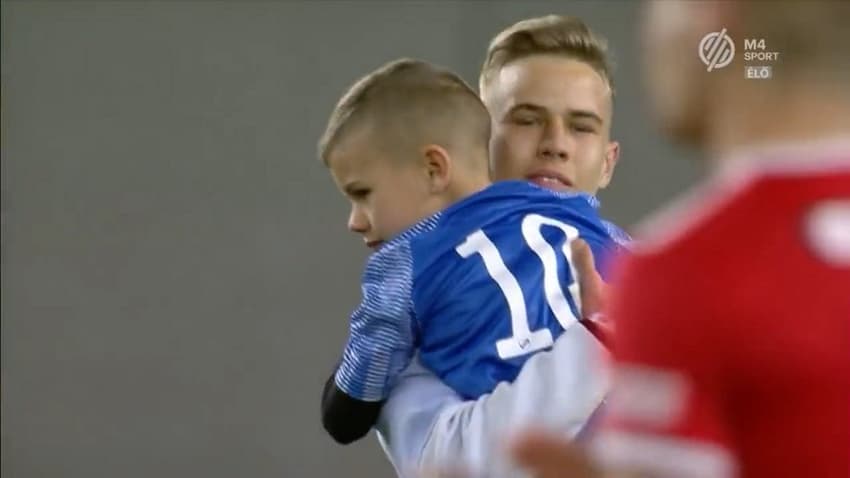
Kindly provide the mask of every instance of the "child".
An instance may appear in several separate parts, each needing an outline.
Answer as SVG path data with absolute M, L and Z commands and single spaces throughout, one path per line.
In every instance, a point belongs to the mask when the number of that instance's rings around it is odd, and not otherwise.
M 578 321 L 577 285 L 570 261 L 570 242 L 581 236 L 603 263 L 617 248 L 587 195 L 552 191 L 522 180 L 490 184 L 488 162 L 490 116 L 476 94 L 457 75 L 420 61 L 398 59 L 357 81 L 338 103 L 320 143 L 320 154 L 337 185 L 352 204 L 348 225 L 374 251 L 363 275 L 363 300 L 351 317 L 349 339 L 340 365 L 325 386 L 322 403 L 324 426 L 337 441 L 347 444 L 365 435 L 374 423 L 396 376 L 417 352 L 422 363 L 465 398 L 474 398 L 492 390 L 499 381 L 512 381 L 530 354 L 550 347 L 557 336 Z

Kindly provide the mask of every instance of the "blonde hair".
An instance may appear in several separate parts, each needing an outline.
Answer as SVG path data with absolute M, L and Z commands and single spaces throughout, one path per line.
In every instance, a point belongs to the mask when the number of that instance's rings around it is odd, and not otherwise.
M 612 74 L 613 68 L 609 60 L 606 40 L 595 35 L 586 24 L 576 17 L 556 15 L 549 15 L 519 21 L 501 32 L 491 41 L 479 78 L 479 89 L 482 95 L 499 71 L 509 63 L 534 55 L 557 55 L 583 62 L 592 67 L 607 83 L 613 97 L 614 89 Z
M 342 138 L 358 125 L 368 121 L 377 133 L 372 140 L 393 148 L 401 144 L 417 147 L 427 143 L 438 144 L 448 149 L 463 147 L 477 148 L 485 154 L 482 166 L 486 168 L 486 154 L 490 133 L 490 120 L 487 110 L 476 93 L 457 74 L 423 61 L 411 59 L 400 59 L 388 63 L 365 76 L 352 85 L 339 101 L 331 114 L 327 127 L 319 142 L 319 157 L 327 165 L 329 155 Z

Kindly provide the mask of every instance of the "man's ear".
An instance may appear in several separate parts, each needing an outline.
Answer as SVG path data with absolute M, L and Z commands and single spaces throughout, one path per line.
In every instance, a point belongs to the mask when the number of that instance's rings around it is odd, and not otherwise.
M 620 149 L 620 144 L 616 141 L 610 141 L 605 149 L 603 168 L 599 186 L 599 190 L 607 187 L 611 180 L 617 163 L 619 159 Z
M 450 181 L 452 165 L 451 158 L 447 150 L 441 146 L 435 144 L 431 144 L 424 147 L 421 152 L 424 161 L 425 171 L 428 176 L 431 191 L 435 193 L 441 193 L 447 189 Z

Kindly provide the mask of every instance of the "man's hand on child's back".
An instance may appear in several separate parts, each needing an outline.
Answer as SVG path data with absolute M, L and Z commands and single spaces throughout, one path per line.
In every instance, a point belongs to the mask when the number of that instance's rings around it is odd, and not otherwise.
M 613 331 L 611 325 L 605 321 L 605 304 L 607 293 L 607 286 L 595 268 L 593 254 L 588 244 L 581 239 L 577 239 L 571 243 L 573 263 L 578 275 L 579 291 L 581 303 L 581 317 L 580 322 L 604 344 L 610 346 Z

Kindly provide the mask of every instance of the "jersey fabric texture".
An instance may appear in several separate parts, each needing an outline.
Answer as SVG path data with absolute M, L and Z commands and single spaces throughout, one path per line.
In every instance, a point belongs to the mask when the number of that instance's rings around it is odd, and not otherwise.
M 588 195 L 555 192 L 524 181 L 504 181 L 493 185 L 416 224 L 384 245 L 369 258 L 362 279 L 362 302 L 351 316 L 349 340 L 335 378 L 336 385 L 349 396 L 364 401 L 383 401 L 398 374 L 406 367 L 417 348 L 421 362 L 464 398 L 475 398 L 492 390 L 499 381 L 513 380 L 530 353 L 545 349 L 579 317 L 578 291 L 570 261 L 570 241 L 580 236 L 592 248 L 597 268 L 605 277 L 610 259 L 629 238 L 622 231 L 599 218 L 596 199 Z

